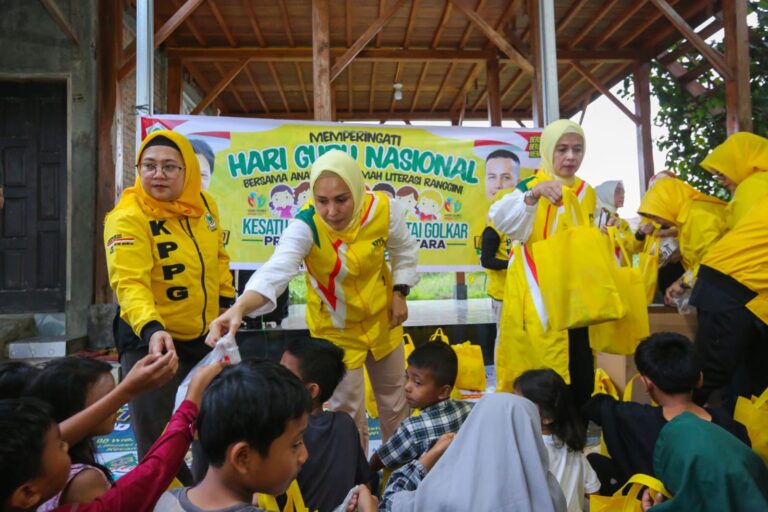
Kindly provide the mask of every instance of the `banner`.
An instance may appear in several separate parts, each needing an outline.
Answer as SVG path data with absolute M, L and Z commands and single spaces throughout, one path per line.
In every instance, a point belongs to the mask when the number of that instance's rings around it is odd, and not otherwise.
M 485 226 L 488 207 L 498 190 L 512 187 L 539 166 L 539 129 L 397 126 L 196 116 L 158 115 L 142 118 L 142 137 L 157 129 L 172 129 L 186 135 L 192 142 L 201 164 L 204 186 L 215 198 L 219 207 L 226 245 L 234 269 L 255 269 L 268 259 L 279 241 L 282 231 L 310 196 L 309 173 L 315 159 L 331 149 L 342 149 L 356 159 L 371 190 L 380 191 L 407 205 L 407 223 L 412 234 L 419 242 L 419 271 L 479 271 L 479 239 Z

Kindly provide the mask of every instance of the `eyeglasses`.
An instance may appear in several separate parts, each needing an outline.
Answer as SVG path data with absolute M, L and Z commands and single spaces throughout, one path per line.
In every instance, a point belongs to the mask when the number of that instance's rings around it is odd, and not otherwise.
M 149 176 L 150 175 L 156 175 L 161 170 L 166 177 L 175 177 L 184 168 L 175 164 L 169 163 L 162 164 L 145 162 L 139 165 L 142 174 Z

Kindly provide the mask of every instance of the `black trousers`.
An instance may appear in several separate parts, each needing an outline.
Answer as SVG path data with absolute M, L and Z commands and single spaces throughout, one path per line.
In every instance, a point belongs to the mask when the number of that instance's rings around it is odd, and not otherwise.
M 694 401 L 701 405 L 705 404 L 713 391 L 720 389 L 724 408 L 732 413 L 738 396 L 760 395 L 768 386 L 768 327 L 744 306 L 724 311 L 708 311 L 699 307 L 698 312 L 698 329 L 695 340 L 696 348 L 701 361 L 704 380 L 703 386 L 694 392 Z
M 179 367 L 175 376 L 163 386 L 154 390 L 143 393 L 129 403 L 132 425 L 136 439 L 138 455 L 140 461 L 153 444 L 160 436 L 164 430 L 172 414 L 177 389 L 192 368 L 211 350 L 202 339 L 191 341 L 175 341 L 175 347 L 179 360 Z M 197 474 L 201 471 L 195 471 L 196 462 L 203 458 L 197 454 L 201 452 L 198 441 L 194 441 L 193 446 L 193 466 L 195 479 L 186 464 L 182 464 L 177 476 L 184 486 L 191 486 L 204 475 Z M 136 362 L 148 354 L 147 347 L 125 350 L 120 356 L 123 375 L 127 374 Z
M 573 401 L 577 411 L 580 411 L 582 407 L 590 398 L 594 389 L 594 357 L 589 344 L 588 327 L 582 327 L 584 328 L 568 329 L 569 345 L 569 369 L 571 380 L 570 387 Z

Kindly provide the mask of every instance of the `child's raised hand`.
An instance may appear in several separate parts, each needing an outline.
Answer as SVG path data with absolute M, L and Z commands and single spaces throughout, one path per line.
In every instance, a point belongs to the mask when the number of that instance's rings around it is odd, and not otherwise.
M 216 376 L 222 371 L 225 366 L 229 365 L 229 359 L 227 358 L 199 368 L 194 374 L 192 378 L 185 398 L 200 406 L 202 400 L 202 396 L 205 389 Z
M 132 398 L 146 391 L 158 388 L 168 382 L 176 373 L 178 369 L 178 357 L 175 351 L 170 351 L 162 355 L 154 354 L 150 354 L 139 360 L 122 380 L 120 385 Z

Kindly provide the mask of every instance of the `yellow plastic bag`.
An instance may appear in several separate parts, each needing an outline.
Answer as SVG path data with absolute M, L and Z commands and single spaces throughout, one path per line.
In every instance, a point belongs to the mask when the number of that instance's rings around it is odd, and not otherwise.
M 456 352 L 459 365 L 455 388 L 477 391 L 483 391 L 487 388 L 487 383 L 482 351 L 480 346 L 472 344 L 469 340 L 461 344 L 452 345 L 453 350 Z
M 258 493 L 258 506 L 266 511 L 275 512 L 312 512 L 305 506 L 302 495 L 296 480 L 293 480 L 286 491 L 287 501 L 283 509 L 280 509 L 274 496 Z
M 612 254 L 618 248 L 624 266 L 613 268 L 614 276 L 621 301 L 626 311 L 625 316 L 619 319 L 589 326 L 589 337 L 591 349 L 600 352 L 623 355 L 632 355 L 640 341 L 648 337 L 650 333 L 644 281 L 639 269 L 632 268 L 627 251 L 619 238 L 615 227 L 609 227 L 607 232 Z
M 758 397 L 753 396 L 750 400 L 744 397 L 738 397 L 735 408 L 734 415 L 734 419 L 747 427 L 753 450 L 768 464 L 768 388 Z
M 448 336 L 443 332 L 442 328 L 437 328 L 433 334 L 429 339 L 429 342 L 442 342 L 448 344 L 450 347 L 450 342 Z M 457 383 L 453 387 L 451 393 L 450 398 L 454 400 L 462 400 L 462 396 L 460 391 L 460 387 L 458 384 L 459 377 L 457 374 Z M 457 357 L 459 360 L 459 372 L 461 369 L 461 358 L 457 352 Z
M 601 368 L 596 368 L 595 373 L 594 390 L 592 396 L 599 394 L 607 394 L 617 400 L 620 400 L 618 390 L 610 377 L 605 370 Z
M 639 255 L 639 268 L 644 280 L 647 304 L 652 304 L 654 296 L 656 292 L 659 266 L 659 245 L 660 239 L 651 235 L 647 235 L 643 249 Z
M 403 336 L 404 349 L 404 353 L 406 364 L 407 368 L 407 360 L 408 358 L 415 348 L 412 338 L 409 333 L 404 333 Z
M 589 501 L 589 508 L 590 512 L 642 512 L 641 500 L 643 491 L 646 487 L 650 489 L 652 494 L 662 493 L 666 498 L 672 498 L 671 494 L 667 491 L 662 482 L 655 478 L 644 474 L 636 474 L 631 477 L 623 487 L 612 496 L 607 496 L 591 495 Z
M 564 187 L 563 202 L 564 212 L 558 216 L 558 229 L 554 235 L 533 244 L 533 253 L 539 285 L 551 330 L 561 331 L 621 318 L 626 313 L 615 282 L 610 255 L 605 251 L 595 249 L 605 245 L 600 232 L 596 227 L 590 225 L 573 192 Z

